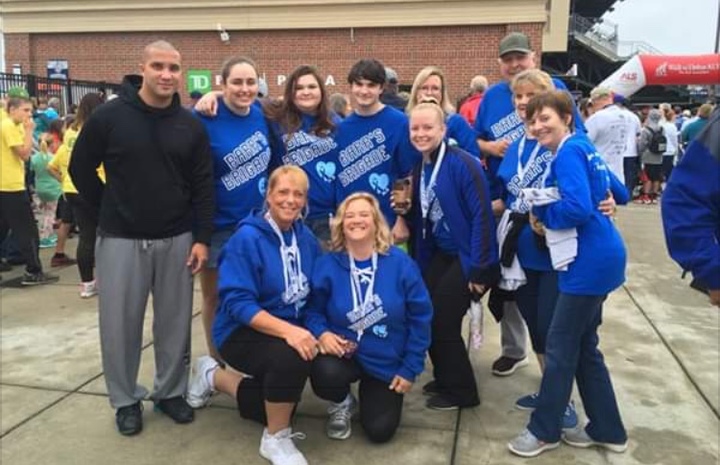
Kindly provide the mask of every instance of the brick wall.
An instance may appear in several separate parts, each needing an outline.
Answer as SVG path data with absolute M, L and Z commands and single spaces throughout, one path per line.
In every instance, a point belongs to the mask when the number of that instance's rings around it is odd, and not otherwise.
M 500 40 L 508 31 L 519 30 L 528 34 L 534 47 L 540 52 L 543 25 L 539 23 L 507 25 L 477 26 L 355 29 L 353 37 L 349 29 L 268 31 L 230 31 L 231 38 L 228 44 L 221 43 L 217 32 L 126 33 L 20 34 L 6 34 L 6 64 L 21 63 L 24 71 L 44 76 L 47 59 L 69 59 L 70 78 L 114 82 L 119 82 L 123 74 L 137 72 L 141 49 L 149 42 L 162 38 L 174 44 L 181 51 L 184 69 L 207 69 L 217 72 L 225 58 L 237 53 L 254 58 L 269 81 L 271 95 L 279 95 L 283 88 L 277 84 L 277 74 L 288 74 L 296 66 L 303 63 L 316 64 L 324 74 L 333 76 L 337 85 L 329 87 L 330 92 L 347 92 L 346 78 L 349 68 L 359 58 L 374 57 L 395 68 L 402 84 L 410 85 L 419 69 L 428 65 L 438 65 L 447 73 L 450 95 L 454 100 L 464 94 L 472 77 L 477 74 L 485 74 L 491 82 L 498 80 L 497 49 Z

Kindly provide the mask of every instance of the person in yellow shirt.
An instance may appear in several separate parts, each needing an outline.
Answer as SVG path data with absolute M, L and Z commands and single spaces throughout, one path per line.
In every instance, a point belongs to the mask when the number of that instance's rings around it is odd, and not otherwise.
M 32 137 L 34 126 L 32 118 L 32 105 L 27 98 L 10 97 L 6 103 L 6 115 L 1 115 L 0 128 L 0 241 L 4 240 L 10 230 L 21 254 L 25 260 L 26 272 L 21 281 L 22 285 L 27 286 L 56 282 L 59 278 L 44 273 L 39 257 L 39 235 L 25 184 L 25 162 L 31 157 L 33 142 Z
M 48 166 L 51 173 L 55 174 L 57 179 L 61 180 L 63 193 L 66 201 L 72 210 L 72 214 L 79 229 L 79 237 L 76 254 L 77 264 L 81 280 L 80 291 L 80 298 L 89 298 L 97 295 L 97 288 L 94 275 L 96 230 L 98 226 L 98 211 L 80 196 L 68 172 L 73 147 L 83 125 L 98 106 L 103 102 L 99 94 L 92 93 L 84 96 L 80 101 L 75 119 L 65 132 L 62 145 L 58 149 L 53 159 Z M 101 166 L 98 170 L 98 175 L 104 183 L 104 173 Z

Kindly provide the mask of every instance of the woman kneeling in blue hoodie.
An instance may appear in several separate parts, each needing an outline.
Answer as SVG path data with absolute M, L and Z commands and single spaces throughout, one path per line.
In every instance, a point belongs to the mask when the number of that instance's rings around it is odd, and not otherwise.
M 314 392 L 320 397 L 331 402 L 326 430 L 331 439 L 347 439 L 351 433 L 351 416 L 357 402 L 350 391 L 350 384 L 359 380 L 359 404 L 360 422 L 369 440 L 380 443 L 388 441 L 393 437 L 400 421 L 404 394 L 410 390 L 416 377 L 423 371 L 425 354 L 430 342 L 432 311 L 431 301 L 416 265 L 404 252 L 391 244 L 391 234 L 376 199 L 368 193 L 359 192 L 348 196 L 339 207 L 331 228 L 331 247 L 333 251 L 318 260 L 312 278 L 313 292 L 306 319 L 306 326 L 318 340 L 321 354 L 312 362 L 311 381 Z
M 213 339 L 224 361 L 243 375 L 220 368 L 213 358 L 206 356 L 198 359 L 187 397 L 188 403 L 196 408 L 206 405 L 214 389 L 236 397 L 241 416 L 266 424 L 260 446 L 260 454 L 274 464 L 308 464 L 301 452 L 296 449 L 292 439 L 300 433 L 293 434 L 290 425 L 291 415 L 300 398 L 310 370 L 311 361 L 318 353 L 317 339 L 300 324 L 310 289 L 308 278 L 320 253 L 318 241 L 300 219 L 307 202 L 308 178 L 300 167 L 284 166 L 275 170 L 269 178 L 266 199 L 266 211 L 252 213 L 244 220 L 222 250 L 219 260 L 219 305 L 213 327 Z

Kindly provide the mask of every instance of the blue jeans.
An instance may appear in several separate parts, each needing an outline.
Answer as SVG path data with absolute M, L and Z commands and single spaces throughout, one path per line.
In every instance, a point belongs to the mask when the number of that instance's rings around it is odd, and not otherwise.
M 627 437 L 620 415 L 610 377 L 602 355 L 598 348 L 599 340 L 597 330 L 602 320 L 602 306 L 606 296 L 585 296 L 565 294 L 560 292 L 548 334 L 545 358 L 546 365 L 542 380 L 537 407 L 532 414 L 528 428 L 538 439 L 547 442 L 558 442 L 561 435 L 562 416 L 571 396 L 574 376 L 576 381 L 589 422 L 586 428 L 588 435 L 597 442 L 624 443 Z
M 534 353 L 541 355 L 545 353 L 547 336 L 554 312 L 558 297 L 558 276 L 556 271 L 541 271 L 524 269 L 527 279 L 527 283 L 516 290 L 515 295 L 517 305 L 527 325 Z

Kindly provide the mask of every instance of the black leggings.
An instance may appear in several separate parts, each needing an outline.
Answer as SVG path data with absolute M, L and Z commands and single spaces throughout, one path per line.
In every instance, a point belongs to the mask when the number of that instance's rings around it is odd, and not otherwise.
M 310 371 L 310 363 L 303 360 L 298 353 L 283 340 L 257 331 L 247 326 L 241 326 L 230 335 L 219 350 L 224 361 L 233 368 L 253 377 L 243 379 L 236 394 L 237 405 L 242 417 L 267 425 L 265 402 L 278 403 L 298 403 Z
M 320 355 L 312 362 L 311 377 L 311 383 L 313 390 L 318 397 L 336 403 L 342 402 L 350 391 L 350 384 L 359 380 L 359 405 L 360 423 L 367 436 L 372 442 L 381 443 L 389 441 L 394 435 L 399 425 L 401 416 L 404 396 L 388 389 L 390 383 L 379 380 L 365 373 L 354 359 L 347 359 L 329 355 Z
M 435 252 L 425 273 L 424 280 L 431 296 L 434 311 L 432 322 L 432 337 L 429 353 L 433 366 L 433 375 L 442 394 L 462 407 L 470 407 L 480 404 L 474 373 L 466 346 L 461 334 L 463 319 L 470 305 L 471 296 L 458 257 Z
M 0 192 L 0 242 L 4 241 L 10 229 L 19 251 L 25 261 L 27 273 L 34 274 L 42 271 L 42 266 L 39 257 L 39 234 L 28 195 L 26 191 Z
M 96 235 L 98 224 L 98 218 L 96 210 L 82 199 L 78 194 L 66 193 L 65 198 L 70 205 L 75 220 L 79 229 L 79 237 L 76 254 L 78 268 L 82 282 L 90 282 L 94 280 L 95 250 Z

